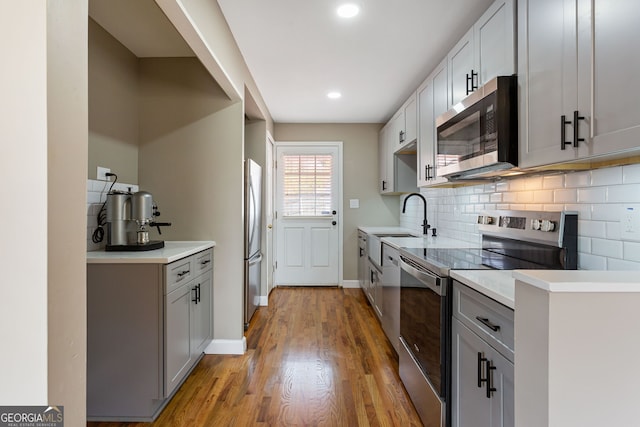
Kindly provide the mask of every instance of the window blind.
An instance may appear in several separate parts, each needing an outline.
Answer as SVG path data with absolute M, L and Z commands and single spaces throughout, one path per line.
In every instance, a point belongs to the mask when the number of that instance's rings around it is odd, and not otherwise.
M 283 215 L 291 217 L 300 216 L 326 216 L 331 215 L 332 187 L 332 169 L 333 155 L 283 155 L 284 179 Z

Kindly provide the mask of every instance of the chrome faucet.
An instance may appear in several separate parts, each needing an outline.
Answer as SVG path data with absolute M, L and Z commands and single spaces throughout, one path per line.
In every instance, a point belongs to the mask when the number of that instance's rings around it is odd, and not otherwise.
M 418 193 L 410 193 L 404 200 L 403 204 L 402 213 L 405 213 L 406 209 L 406 205 L 409 198 L 413 197 L 411 196 L 416 196 L 422 199 L 424 207 L 423 216 L 423 221 L 422 225 L 423 229 L 423 234 L 426 235 L 428 234 L 428 229 L 432 227 L 427 223 L 427 204 L 426 200 L 422 194 Z

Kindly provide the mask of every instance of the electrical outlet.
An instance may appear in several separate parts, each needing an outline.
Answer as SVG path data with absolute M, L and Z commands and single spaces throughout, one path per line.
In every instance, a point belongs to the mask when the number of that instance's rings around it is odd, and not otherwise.
M 640 241 L 640 205 L 627 205 L 622 208 L 621 220 L 620 221 L 621 234 L 622 240 L 631 241 Z
M 110 181 L 110 177 L 107 177 L 106 174 L 111 172 L 111 169 L 109 168 L 102 167 L 98 166 L 97 169 L 97 180 L 108 181 Z

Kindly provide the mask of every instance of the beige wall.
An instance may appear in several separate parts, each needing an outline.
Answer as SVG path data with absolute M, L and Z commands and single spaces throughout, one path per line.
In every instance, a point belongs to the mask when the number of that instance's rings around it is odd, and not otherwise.
M 138 105 L 138 58 L 90 18 L 89 20 L 89 126 L 88 179 L 96 179 L 96 166 L 108 167 L 117 174 L 119 182 L 138 184 L 138 124 L 139 120 Z
M 398 225 L 399 211 L 399 196 L 381 196 L 378 191 L 378 132 L 382 125 L 378 124 L 282 124 L 276 123 L 274 139 L 278 141 L 343 141 L 344 168 L 343 197 L 344 214 L 343 212 L 344 280 L 357 280 L 357 227 L 362 225 L 367 226 L 381 226 Z M 360 199 L 360 209 L 349 209 L 349 199 Z
M 84 425 L 86 416 L 86 181 L 88 117 L 87 66 L 88 62 L 86 17 L 88 4 L 83 0 L 72 0 L 61 2 L 48 2 L 48 97 L 48 272 L 48 403 L 65 405 L 65 425 Z
M 160 220 L 172 222 L 172 226 L 164 228 L 162 238 L 168 240 L 215 240 L 217 244 L 215 251 L 214 290 L 214 339 L 241 339 L 243 332 L 242 312 L 243 242 L 243 157 L 242 136 L 244 124 L 241 102 L 231 103 L 197 59 L 193 58 L 140 59 L 140 145 L 139 168 L 140 187 L 152 192 L 162 214 Z
M 1 2 L 0 7 L 0 47 L 5 61 L 13 65 L 0 70 L 0 127 L 4 143 L 0 163 L 0 178 L 5 183 L 0 191 L 10 209 L 3 209 L 0 215 L 0 264 L 3 274 L 0 298 L 0 337 L 3 349 L 0 353 L 0 405 L 65 405 L 65 425 L 85 425 L 86 355 L 85 242 L 86 226 L 87 99 L 86 0 L 71 0 L 63 2 Z
M 208 49 L 215 54 L 215 59 L 222 68 L 222 72 L 230 81 L 239 95 L 243 96 L 245 89 L 251 93 L 266 122 L 267 129 L 273 134 L 273 121 L 264 101 L 237 45 L 217 2 L 209 0 L 181 0 L 179 11 L 175 6 L 174 0 L 155 0 L 187 41 L 191 39 L 185 32 L 180 24 L 179 13 L 186 13 L 192 25 L 196 26 L 200 35 L 206 42 Z M 193 46 L 194 51 L 198 54 L 200 50 Z M 203 62 L 208 62 L 206 58 L 202 58 Z

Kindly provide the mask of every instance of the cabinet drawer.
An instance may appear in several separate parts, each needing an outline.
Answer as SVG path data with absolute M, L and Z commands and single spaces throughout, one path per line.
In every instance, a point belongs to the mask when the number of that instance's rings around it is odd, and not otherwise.
M 514 351 L 514 311 L 509 308 L 454 280 L 453 291 L 453 316 L 458 319 L 470 329 L 476 333 L 511 361 L 513 361 Z
M 193 266 L 195 271 L 195 275 L 198 275 L 207 271 L 211 270 L 213 265 L 213 252 L 212 248 L 207 250 L 203 251 L 193 255 Z
M 193 264 L 194 256 L 190 256 L 166 265 L 165 267 L 166 285 L 165 294 L 167 294 L 186 283 L 193 277 L 195 277 L 195 273 Z

